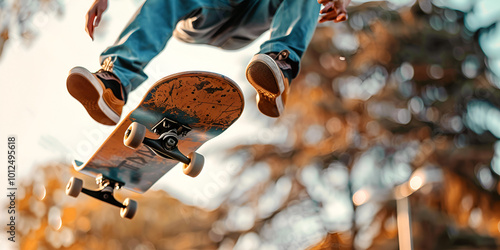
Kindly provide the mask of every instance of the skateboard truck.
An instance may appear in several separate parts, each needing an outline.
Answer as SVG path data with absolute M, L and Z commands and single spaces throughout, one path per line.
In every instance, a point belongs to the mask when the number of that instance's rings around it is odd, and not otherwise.
M 66 194 L 70 196 L 77 197 L 81 192 L 87 195 L 112 205 L 120 208 L 120 213 L 121 217 L 125 218 L 132 219 L 136 212 L 137 208 L 137 202 L 128 198 L 122 203 L 118 202 L 113 195 L 114 189 L 119 189 L 125 184 L 122 182 L 113 180 L 105 177 L 101 174 L 96 177 L 96 181 L 99 186 L 99 190 L 90 190 L 83 187 L 83 182 L 81 179 L 73 177 L 70 179 L 66 187 Z
M 146 131 L 146 127 L 140 123 L 134 122 L 131 124 L 125 133 L 124 140 L 125 145 L 133 149 L 137 149 L 142 144 L 146 145 L 150 149 L 159 156 L 167 159 L 176 160 L 184 164 L 183 171 L 186 174 L 192 177 L 196 177 L 202 170 L 204 162 L 203 156 L 195 152 L 191 152 L 188 156 L 184 155 L 178 148 L 177 145 L 179 141 L 179 137 L 184 137 L 191 131 L 190 127 L 169 119 L 167 118 L 163 118 L 150 130 L 159 135 L 159 139 L 153 139 L 145 137 Z
M 179 123 L 167 118 L 163 118 L 163 119 L 153 126 L 151 130 L 155 133 L 159 135 L 159 138 L 155 140 L 154 139 L 146 138 L 143 141 L 144 144 L 149 147 L 158 155 L 165 158 L 177 160 L 185 164 L 189 164 L 190 160 L 183 154 L 179 151 L 177 145 L 179 141 L 179 136 L 185 137 L 187 133 L 191 131 L 190 127 Z
M 191 129 L 189 126 L 187 126 L 179 123 L 175 121 L 165 117 L 152 127 L 152 132 L 153 132 L 160 135 L 166 132 L 173 131 L 175 131 L 177 135 L 186 136 L 189 131 L 190 133 Z

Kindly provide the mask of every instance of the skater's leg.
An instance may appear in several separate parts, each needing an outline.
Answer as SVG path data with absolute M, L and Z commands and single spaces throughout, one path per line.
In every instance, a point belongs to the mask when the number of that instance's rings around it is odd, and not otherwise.
M 108 62 L 113 62 L 113 73 L 117 75 L 123 85 L 125 92 L 128 93 L 136 88 L 147 79 L 144 69 L 149 62 L 164 49 L 168 41 L 171 37 L 177 23 L 181 20 L 187 18 L 203 8 L 209 6 L 212 1 L 204 0 L 147 0 L 138 11 L 120 35 L 113 46 L 106 49 L 100 56 L 101 63 Z
M 270 39 L 262 44 L 259 54 L 264 54 L 273 52 L 277 53 L 284 50 L 289 50 L 288 59 L 294 63 L 291 78 L 295 78 L 298 73 L 300 61 L 311 40 L 317 24 L 320 10 L 320 4 L 313 0 L 283 0 L 279 5 L 272 21 L 270 29 Z
M 270 39 L 262 44 L 260 52 L 253 57 L 247 68 L 246 73 L 247 79 L 257 92 L 257 107 L 264 114 L 271 117 L 278 117 L 283 113 L 291 81 L 298 74 L 300 61 L 302 56 L 310 41 L 314 32 L 318 18 L 320 7 L 317 1 L 303 0 L 270 0 L 270 9 L 275 12 L 271 22 L 270 33 Z

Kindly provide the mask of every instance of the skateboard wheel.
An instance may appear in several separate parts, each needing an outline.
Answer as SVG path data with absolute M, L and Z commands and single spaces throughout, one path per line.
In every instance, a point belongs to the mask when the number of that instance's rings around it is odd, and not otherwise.
M 195 152 L 191 152 L 189 155 L 190 163 L 188 164 L 184 164 L 183 167 L 183 173 L 189 176 L 194 177 L 198 176 L 201 171 L 202 171 L 204 163 L 204 156 Z
M 69 196 L 76 197 L 79 195 L 83 188 L 83 182 L 81 179 L 74 177 L 72 177 L 69 181 L 66 187 L 66 194 Z
M 132 219 L 134 216 L 137 210 L 138 205 L 136 201 L 128 198 L 123 202 L 123 205 L 126 207 L 120 209 L 120 216 L 123 218 Z
M 146 127 L 143 125 L 139 123 L 135 122 L 133 122 L 129 127 L 125 133 L 124 138 L 124 142 L 125 146 L 126 146 L 133 149 L 137 149 L 142 143 L 145 137 L 146 131 Z

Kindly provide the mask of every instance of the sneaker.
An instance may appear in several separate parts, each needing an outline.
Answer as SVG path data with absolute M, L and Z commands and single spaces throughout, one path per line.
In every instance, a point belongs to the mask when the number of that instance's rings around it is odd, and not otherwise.
M 287 49 L 277 53 L 262 54 L 258 54 L 253 57 L 246 70 L 246 76 L 251 85 L 254 87 L 257 92 L 256 100 L 257 102 L 257 106 L 260 112 L 270 117 L 278 117 L 283 113 L 289 89 L 291 78 L 292 67 L 288 61 L 289 52 Z
M 102 69 L 95 73 L 93 73 L 82 67 L 76 67 L 71 69 L 67 80 L 67 88 L 70 94 L 82 104 L 93 119 L 98 122 L 105 125 L 115 125 L 119 122 L 123 107 L 125 103 L 121 82 L 116 75 L 109 71 Z

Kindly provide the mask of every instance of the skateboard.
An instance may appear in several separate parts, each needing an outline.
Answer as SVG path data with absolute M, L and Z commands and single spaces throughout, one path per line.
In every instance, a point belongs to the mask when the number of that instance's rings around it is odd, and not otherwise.
M 144 193 L 165 174 L 178 164 L 182 162 L 183 173 L 195 178 L 201 171 L 204 163 L 204 157 L 195 151 L 206 142 L 222 133 L 240 117 L 244 107 L 244 100 L 242 92 L 235 82 L 224 76 L 216 73 L 195 71 L 174 74 L 161 79 L 152 86 L 137 107 L 121 120 L 112 133 L 90 158 L 85 162 L 74 160 L 73 167 L 78 171 L 96 178 L 99 190 L 91 190 L 83 188 L 83 180 L 73 177 L 69 181 L 66 188 L 66 195 L 77 197 L 81 192 L 120 208 L 121 217 L 131 219 L 135 215 L 137 208 L 137 202 L 128 198 L 122 203 L 116 200 L 112 194 L 115 189 L 125 188 L 138 193 Z

